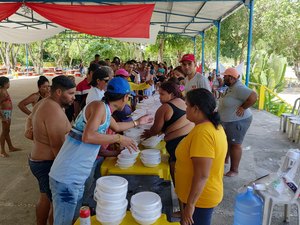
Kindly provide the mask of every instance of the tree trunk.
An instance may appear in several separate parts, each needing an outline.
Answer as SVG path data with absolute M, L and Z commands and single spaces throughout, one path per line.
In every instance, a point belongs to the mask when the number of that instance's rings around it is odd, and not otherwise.
M 246 46 L 247 43 L 245 42 L 242 43 L 241 53 L 239 61 L 239 64 L 243 62 L 244 60 L 244 53 Z
M 159 62 L 163 62 L 164 54 L 164 38 L 161 38 L 159 44 L 159 56 L 158 60 Z
M 300 61 L 297 62 L 296 60 L 294 63 L 294 69 L 293 67 L 296 77 L 297 75 L 298 80 L 300 80 Z

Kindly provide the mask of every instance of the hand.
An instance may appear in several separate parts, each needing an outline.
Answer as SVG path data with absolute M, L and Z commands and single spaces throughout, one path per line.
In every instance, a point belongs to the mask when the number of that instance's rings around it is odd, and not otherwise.
M 146 139 L 152 136 L 150 132 L 150 129 L 145 129 L 142 135 L 141 136 L 141 137 Z
M 128 137 L 121 135 L 120 138 L 120 145 L 126 148 L 131 152 L 133 151 L 131 150 L 136 151 L 138 150 L 138 148 L 135 141 L 132 139 Z
M 181 224 L 184 225 L 192 225 L 194 224 L 193 217 L 194 212 L 195 208 L 195 206 L 192 206 L 188 204 L 184 207 L 182 214 L 182 219 Z
M 149 115 L 145 115 L 141 117 L 138 119 L 139 126 L 140 125 L 141 125 L 153 122 L 153 117 Z
M 240 117 L 244 115 L 245 108 L 244 110 L 244 108 L 240 106 L 240 107 L 237 108 L 236 115 Z

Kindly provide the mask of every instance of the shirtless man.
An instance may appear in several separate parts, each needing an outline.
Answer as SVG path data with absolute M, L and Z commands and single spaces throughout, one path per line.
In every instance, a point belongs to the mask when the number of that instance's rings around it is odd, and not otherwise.
M 65 135 L 70 131 L 71 127 L 63 108 L 72 104 L 75 98 L 75 83 L 65 76 L 57 76 L 52 81 L 51 92 L 49 97 L 39 102 L 33 109 L 33 111 L 29 118 L 32 120 L 32 135 L 34 143 L 32 151 L 29 160 L 29 165 L 33 174 L 38 180 L 40 191 L 40 197 L 36 206 L 36 211 L 37 225 L 46 225 L 48 218 L 51 225 L 54 222 L 50 212 L 51 200 L 51 192 L 49 186 L 49 178 L 48 174 L 53 162 L 61 147 L 65 139 Z M 26 135 L 27 139 L 30 135 Z

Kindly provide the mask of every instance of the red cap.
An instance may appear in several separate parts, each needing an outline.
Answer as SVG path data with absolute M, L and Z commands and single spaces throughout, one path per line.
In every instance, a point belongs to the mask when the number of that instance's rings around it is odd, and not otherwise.
M 234 68 L 229 68 L 225 70 L 223 74 L 224 74 L 224 76 L 228 75 L 226 76 L 231 76 L 237 79 L 239 78 L 239 74 L 237 70 Z
M 89 207 L 84 206 L 80 208 L 80 218 L 88 218 L 90 216 L 90 212 Z
M 196 60 L 195 61 L 195 56 L 192 54 L 186 54 L 184 55 L 183 55 L 181 60 L 179 61 L 181 62 L 186 61 L 195 62 Z
M 121 68 L 122 69 L 118 69 L 115 73 L 115 75 L 120 75 L 125 77 L 129 77 L 130 75 L 125 69 Z

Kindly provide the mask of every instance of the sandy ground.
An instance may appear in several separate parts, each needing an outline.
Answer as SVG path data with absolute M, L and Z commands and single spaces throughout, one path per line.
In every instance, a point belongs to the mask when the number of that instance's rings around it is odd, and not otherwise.
M 14 104 L 13 117 L 11 129 L 11 137 L 14 145 L 23 149 L 22 151 L 11 153 L 9 158 L 0 158 L 0 225 L 7 225 L 15 224 L 20 225 L 35 225 L 35 209 L 34 207 L 39 195 L 37 182 L 31 173 L 27 163 L 27 157 L 30 152 L 32 145 L 31 141 L 24 138 L 23 134 L 26 115 L 21 112 L 17 107 L 17 103 L 25 97 L 37 90 L 36 84 L 37 78 L 21 79 L 11 81 L 11 87 L 9 90 Z M 286 135 L 278 131 L 279 125 L 279 118 L 265 112 L 261 112 L 254 110 L 254 118 L 253 123 L 247 135 L 243 145 L 244 149 L 239 176 L 232 178 L 224 178 L 224 198 L 222 203 L 215 209 L 212 225 L 233 225 L 233 220 L 234 198 L 239 188 L 253 180 L 272 171 L 276 171 L 278 168 L 279 159 L 284 155 L 289 148 L 294 148 L 298 146 L 288 141 Z M 274 214 L 272 225 L 280 225 L 285 223 L 282 222 L 282 208 L 276 206 Z M 296 225 L 296 211 L 292 210 L 291 225 Z

